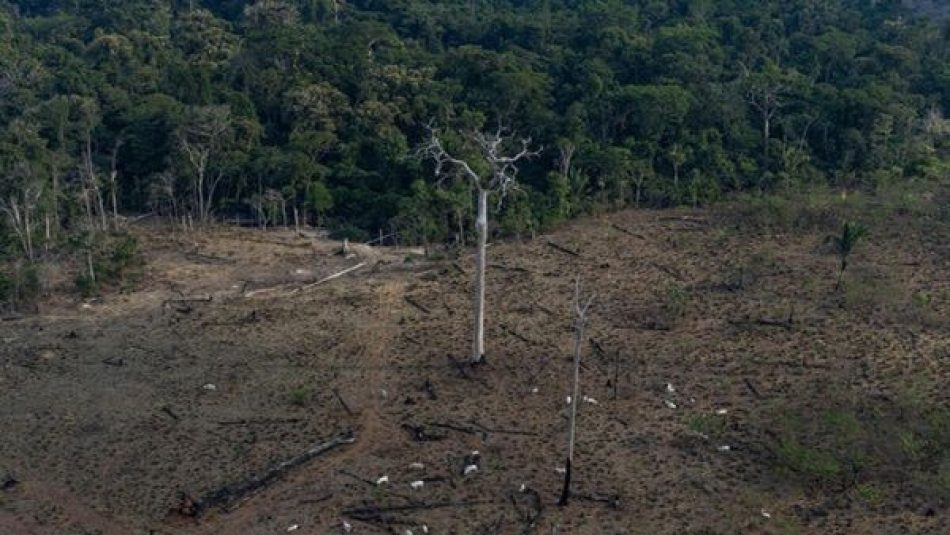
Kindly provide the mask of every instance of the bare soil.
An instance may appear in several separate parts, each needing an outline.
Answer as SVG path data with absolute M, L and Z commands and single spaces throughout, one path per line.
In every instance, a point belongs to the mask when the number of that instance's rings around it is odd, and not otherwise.
M 789 436 L 816 451 L 835 437 L 801 435 L 821 414 L 855 414 L 858 423 L 889 422 L 899 429 L 950 408 L 950 229 L 897 218 L 879 222 L 851 260 L 843 292 L 833 291 L 838 259 L 823 246 L 826 229 L 775 234 L 742 229 L 704 211 L 632 211 L 578 221 L 531 241 L 495 243 L 489 248 L 487 365 L 465 367 L 470 345 L 472 258 L 427 260 L 389 249 L 364 269 L 304 291 L 292 290 L 358 263 L 332 254 L 336 244 L 283 233 L 220 229 L 187 238 L 141 229 L 147 269 L 135 292 L 90 302 L 50 301 L 37 316 L 0 322 L 0 484 L 0 534 L 245 534 L 293 532 L 301 534 L 356 533 L 505 533 L 945 533 L 950 521 L 950 462 L 947 423 L 931 422 L 895 447 L 894 462 L 828 468 L 819 455 L 794 453 Z M 598 401 L 581 405 L 572 503 L 557 508 L 566 447 L 571 341 L 570 301 L 575 274 L 595 297 L 582 373 L 582 394 Z M 356 440 L 303 464 L 227 511 L 213 509 L 198 517 L 182 515 L 183 495 L 195 499 L 258 475 L 319 443 L 350 431 Z M 864 432 L 860 450 L 883 457 L 891 443 Z M 462 474 L 478 450 L 477 472 Z

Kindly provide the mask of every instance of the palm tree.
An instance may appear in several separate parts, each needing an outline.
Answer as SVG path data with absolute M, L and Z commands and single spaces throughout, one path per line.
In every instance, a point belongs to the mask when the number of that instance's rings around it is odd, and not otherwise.
M 840 288 L 844 273 L 848 265 L 848 260 L 850 255 L 859 241 L 868 234 L 867 228 L 858 222 L 844 222 L 840 236 L 830 236 L 829 239 L 833 244 L 840 260 L 840 269 L 835 288 L 836 292 Z

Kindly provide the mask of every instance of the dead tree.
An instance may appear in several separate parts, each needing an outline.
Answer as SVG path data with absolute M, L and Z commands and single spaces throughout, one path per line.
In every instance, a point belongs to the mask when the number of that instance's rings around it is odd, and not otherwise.
M 213 170 L 214 160 L 223 149 L 227 143 L 232 131 L 232 121 L 229 108 L 225 106 L 206 106 L 192 108 L 192 116 L 186 125 L 179 129 L 178 134 L 179 147 L 193 171 L 193 190 L 195 215 L 205 224 L 210 218 L 216 189 L 223 176 L 220 170 Z
M 568 454 L 565 466 L 565 477 L 562 492 L 558 505 L 563 506 L 569 502 L 576 432 L 576 425 L 577 409 L 579 398 L 579 376 L 584 335 L 584 329 L 588 318 L 588 314 L 594 297 L 590 296 L 582 302 L 580 280 L 579 275 L 575 282 L 575 290 L 573 310 L 574 318 L 574 349 L 573 372 L 573 385 L 571 399 L 571 412 L 568 439 Z
M 89 216 L 90 229 L 95 227 L 95 221 L 92 216 L 93 211 L 96 212 L 100 220 L 99 229 L 105 231 L 107 228 L 107 223 L 105 205 L 94 160 L 93 153 L 92 131 L 91 127 L 86 129 L 84 145 L 82 153 L 82 173 L 85 183 L 84 188 L 87 192 L 86 195 L 93 194 L 95 199 L 86 198 L 87 215 Z M 91 206 L 93 199 L 96 207 L 94 210 Z
M 763 148 L 763 161 L 768 165 L 769 149 L 769 143 L 772 123 L 777 114 L 784 105 L 784 97 L 788 90 L 787 78 L 775 64 L 770 63 L 759 73 L 751 74 L 745 65 L 741 65 L 743 72 L 745 94 L 744 99 L 757 113 L 761 121 Z
M 441 178 L 448 167 L 471 182 L 477 191 L 477 209 L 476 228 L 478 236 L 474 308 L 474 330 L 472 356 L 472 364 L 481 363 L 485 360 L 484 338 L 486 249 L 488 229 L 488 194 L 497 194 L 500 206 L 508 192 L 517 187 L 516 175 L 518 170 L 517 163 L 522 160 L 537 156 L 541 150 L 530 150 L 531 138 L 521 139 L 520 150 L 510 157 L 501 154 L 506 141 L 504 128 L 499 127 L 494 133 L 470 132 L 463 136 L 473 145 L 487 172 L 485 176 L 476 171 L 467 161 L 452 156 L 445 148 L 437 130 L 429 125 L 429 139 L 417 150 L 420 157 L 433 159 L 436 163 L 435 174 Z
M 13 230 L 27 259 L 32 262 L 36 259 L 33 237 L 33 230 L 35 223 L 35 214 L 40 196 L 40 189 L 26 186 L 21 190 L 19 199 L 16 195 L 11 195 L 7 201 L 0 200 L 0 210 L 6 214 L 9 225 Z
M 117 163 L 118 153 L 123 143 L 122 139 L 118 138 L 114 144 L 111 159 L 110 173 L 109 177 L 110 181 L 110 190 L 113 225 L 113 228 L 117 230 L 119 225 L 118 220 L 118 204 L 117 200 L 118 194 L 118 176 Z

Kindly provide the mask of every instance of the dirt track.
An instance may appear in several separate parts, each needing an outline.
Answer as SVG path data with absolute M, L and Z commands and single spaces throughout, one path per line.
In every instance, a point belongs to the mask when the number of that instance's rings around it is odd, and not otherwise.
M 229 232 L 189 244 L 190 260 L 177 243 L 154 239 L 142 292 L 86 307 L 58 305 L 43 316 L 0 324 L 0 429 L 0 477 L 10 470 L 20 483 L 0 494 L 0 533 L 278 533 L 298 524 L 297 533 L 340 533 L 346 510 L 364 506 L 433 506 L 385 513 L 391 530 L 438 533 L 523 533 L 536 509 L 523 484 L 542 498 L 537 533 L 628 533 L 936 533 L 949 522 L 948 498 L 916 491 L 900 478 L 874 480 L 886 498 L 870 505 L 854 489 L 817 488 L 777 467 L 773 436 L 776 410 L 822 412 L 859 396 L 895 406 L 908 384 L 933 406 L 945 408 L 950 308 L 946 230 L 878 229 L 856 255 L 847 297 L 831 295 L 835 258 L 821 252 L 822 232 L 752 236 L 720 226 L 708 213 L 632 212 L 575 223 L 532 242 L 500 244 L 490 248 L 487 366 L 463 372 L 449 361 L 467 355 L 471 277 L 448 261 L 395 263 L 364 270 L 300 294 L 243 298 L 240 290 L 286 283 L 290 288 L 353 264 L 283 235 Z M 563 459 L 570 344 L 569 301 L 576 272 L 597 296 L 583 376 L 583 393 L 599 401 L 581 408 L 575 491 L 584 495 L 619 498 L 619 509 L 599 501 L 576 500 L 568 509 L 555 508 Z M 301 467 L 230 512 L 213 512 L 196 521 L 176 514 L 181 493 L 198 496 L 266 469 L 348 429 L 357 440 Z M 186 295 L 214 295 L 212 301 L 162 306 L 174 291 Z M 478 473 L 462 476 L 464 457 L 478 449 L 482 459 Z M 350 520 L 355 532 L 387 532 L 383 523 Z M 921 311 L 910 302 L 921 292 L 934 296 Z M 436 440 L 418 442 L 407 429 L 420 428 Z M 384 474 L 392 483 L 378 487 L 369 483 Z M 423 489 L 410 489 L 413 480 L 426 480 Z

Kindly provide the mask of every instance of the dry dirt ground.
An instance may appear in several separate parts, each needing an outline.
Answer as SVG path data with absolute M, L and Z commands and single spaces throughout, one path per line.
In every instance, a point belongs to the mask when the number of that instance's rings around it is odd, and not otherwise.
M 218 230 L 187 239 L 141 230 L 147 270 L 135 293 L 106 296 L 96 303 L 47 303 L 41 315 L 0 322 L 0 534 L 306 534 L 351 533 L 853 533 L 946 533 L 950 524 L 950 395 L 950 228 L 897 218 L 879 222 L 855 253 L 842 292 L 833 292 L 837 260 L 823 245 L 825 229 L 778 234 L 736 226 L 727 217 L 700 211 L 635 211 L 579 221 L 527 242 L 495 244 L 489 248 L 487 366 L 459 366 L 470 346 L 471 257 L 404 260 L 405 251 L 386 251 L 383 263 L 294 294 L 293 289 L 359 262 L 331 255 L 334 245 L 276 232 Z M 557 507 L 566 445 L 571 342 L 570 302 L 576 273 L 595 297 L 581 377 L 583 394 L 598 401 L 580 405 L 573 502 Z M 189 517 L 189 502 L 260 477 L 314 445 L 350 432 L 355 440 L 286 470 L 243 500 Z M 279 284 L 277 291 L 247 293 Z

